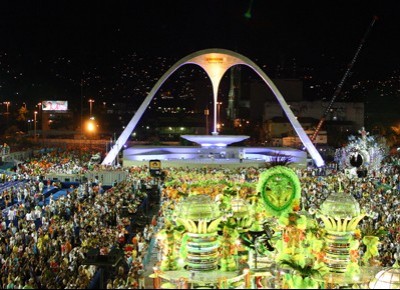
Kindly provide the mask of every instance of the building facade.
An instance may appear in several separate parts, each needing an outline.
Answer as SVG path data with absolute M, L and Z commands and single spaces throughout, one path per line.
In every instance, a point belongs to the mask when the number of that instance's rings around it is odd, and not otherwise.
M 326 117 L 323 128 L 319 133 L 315 141 L 318 144 L 329 144 L 334 146 L 339 145 L 337 143 L 343 136 L 356 131 L 360 128 L 364 126 L 364 103 L 350 103 L 338 102 L 333 104 L 332 108 Z M 264 103 L 263 125 L 267 141 L 271 144 L 280 144 L 277 140 L 282 138 L 295 137 L 285 141 L 281 140 L 281 145 L 288 144 L 292 144 L 296 143 L 295 139 L 298 138 L 286 117 L 278 104 L 272 101 L 268 101 Z M 312 135 L 322 115 L 329 103 L 320 101 L 295 101 L 288 103 L 293 112 L 309 136 Z

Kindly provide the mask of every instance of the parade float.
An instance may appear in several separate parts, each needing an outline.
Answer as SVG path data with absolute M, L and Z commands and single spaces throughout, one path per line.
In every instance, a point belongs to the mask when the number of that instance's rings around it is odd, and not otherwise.
M 301 289 L 362 287 L 367 286 L 379 269 L 372 261 L 378 254 L 379 237 L 373 235 L 361 237 L 358 223 L 364 218 L 368 218 L 352 195 L 342 191 L 340 180 L 337 187 L 321 205 L 319 209 L 312 213 L 301 207 L 301 186 L 298 176 L 291 168 L 284 166 L 275 166 L 260 173 L 257 182 L 251 183 L 240 180 L 229 181 L 223 176 L 212 180 L 206 179 L 192 184 L 175 182 L 164 189 L 166 198 L 163 204 L 164 226 L 157 236 L 162 255 L 151 277 L 155 279 L 155 288 L 177 288 L 250 289 L 273 288 Z M 359 257 L 359 248 L 363 244 L 365 248 L 364 255 Z
M 164 213 L 165 227 L 156 235 L 163 253 L 158 267 L 154 269 L 153 278 L 163 280 L 159 284 L 160 288 L 199 287 L 238 288 L 236 289 L 248 288 L 248 270 L 244 264 L 240 265 L 237 240 L 240 232 L 235 228 L 240 219 L 241 227 L 249 227 L 253 222 L 246 214 L 246 204 L 241 207 L 239 203 L 235 203 L 232 188 L 239 189 L 234 184 L 215 183 L 209 180 L 201 183 L 191 185 L 190 189 L 185 186 L 178 186 L 179 190 L 167 190 L 169 196 L 174 198 L 171 204 L 168 200 L 164 205 Z M 225 195 L 220 193 L 225 190 Z
M 336 150 L 335 155 L 335 160 L 338 165 L 338 170 L 344 170 L 348 177 L 362 177 L 377 172 L 380 168 L 383 160 L 389 151 L 388 147 L 384 141 L 380 140 L 375 136 L 371 136 L 363 127 L 358 131 L 362 137 L 357 137 L 351 134 L 348 138 L 348 144 L 345 146 Z

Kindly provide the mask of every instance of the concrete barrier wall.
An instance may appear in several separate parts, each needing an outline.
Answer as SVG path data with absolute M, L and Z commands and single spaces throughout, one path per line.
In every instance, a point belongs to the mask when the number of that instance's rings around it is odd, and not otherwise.
M 108 186 L 112 186 L 115 180 L 118 183 L 125 180 L 128 176 L 128 172 L 120 170 L 115 171 L 91 171 L 84 174 L 48 174 L 43 177 L 47 180 L 49 179 L 52 180 L 57 180 L 61 182 L 83 182 L 86 180 L 91 180 L 93 181 L 97 178 L 104 185 Z
M 115 181 L 118 183 L 126 179 L 128 175 L 128 172 L 121 170 L 118 170 L 114 171 L 92 171 L 85 173 L 85 177 L 89 180 L 89 179 L 94 180 L 97 175 L 98 179 L 104 185 L 112 185 Z

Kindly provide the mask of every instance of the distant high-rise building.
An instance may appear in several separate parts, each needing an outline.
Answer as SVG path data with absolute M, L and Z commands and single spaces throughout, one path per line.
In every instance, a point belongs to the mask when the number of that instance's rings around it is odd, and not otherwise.
M 236 107 L 241 97 L 241 71 L 240 66 L 235 66 L 230 69 L 230 81 L 228 97 L 227 118 L 231 121 L 235 120 L 237 116 L 237 111 Z

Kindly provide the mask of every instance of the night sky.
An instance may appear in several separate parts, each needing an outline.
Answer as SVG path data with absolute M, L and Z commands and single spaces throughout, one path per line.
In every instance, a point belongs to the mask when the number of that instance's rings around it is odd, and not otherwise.
M 286 66 L 295 58 L 297 67 L 315 66 L 324 77 L 339 79 L 344 69 L 351 59 L 374 15 L 379 17 L 368 37 L 353 69 L 354 77 L 360 79 L 385 79 L 399 69 L 400 59 L 400 16 L 400 1 L 285 1 L 255 0 L 184 0 L 162 1 L 158 0 L 134 1 L 35 1 L 12 1 L 1 1 L 0 16 L 0 52 L 2 56 L 0 67 L 0 99 L 9 98 L 19 90 L 24 90 L 19 95 L 27 95 L 29 85 L 33 95 L 40 83 L 57 91 L 57 83 L 51 83 L 55 74 L 68 74 L 77 83 L 83 72 L 98 69 L 105 76 L 112 73 L 109 68 L 122 57 L 135 53 L 154 59 L 159 56 L 170 59 L 170 65 L 189 54 L 205 48 L 221 48 L 233 50 L 246 56 L 260 65 L 265 64 L 267 68 L 280 64 Z M 55 60 L 61 59 L 67 64 L 67 69 L 54 67 Z M 68 92 L 77 94 L 78 90 Z

